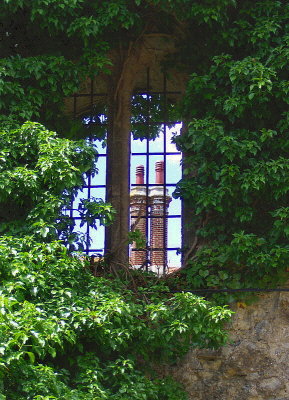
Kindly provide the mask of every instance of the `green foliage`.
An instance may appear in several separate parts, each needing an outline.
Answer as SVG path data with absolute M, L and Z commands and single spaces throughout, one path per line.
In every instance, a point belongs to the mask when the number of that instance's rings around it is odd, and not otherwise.
M 17 127 L 26 120 L 39 120 L 46 125 L 53 129 L 57 129 L 62 135 L 69 136 L 75 136 L 76 126 L 80 137 L 81 133 L 84 129 L 79 122 L 73 121 L 69 121 L 68 117 L 64 115 L 64 97 L 72 94 L 78 90 L 80 82 L 84 77 L 87 72 L 87 68 L 79 64 L 66 59 L 62 56 L 46 55 L 41 55 L 25 57 L 19 54 L 0 59 L 0 91 L 1 95 L 0 106 L 0 126 Z
M 178 185 L 176 196 L 181 197 L 197 212 L 193 222 L 196 229 L 197 245 L 190 256 L 187 280 L 195 287 L 247 288 L 254 287 L 275 287 L 286 278 L 286 269 L 289 259 L 288 232 L 288 201 L 289 195 L 288 166 L 288 69 L 288 25 L 289 7 L 285 2 L 267 1 L 263 2 L 244 2 L 223 28 L 219 28 L 215 43 L 211 37 L 211 62 L 192 74 L 184 104 L 184 116 L 190 121 L 186 135 L 176 138 L 177 145 L 188 155 L 184 165 L 185 178 Z M 222 52 L 216 53 L 220 48 L 220 37 L 223 37 Z
M 88 77 L 94 77 L 99 74 L 110 74 L 113 61 L 113 49 L 128 49 L 131 43 L 140 39 L 143 34 L 150 33 L 153 26 L 153 31 L 172 35 L 172 28 L 180 26 L 182 32 L 186 24 L 198 25 L 223 23 L 227 18 L 227 13 L 235 4 L 234 0 L 203 1 L 181 0 L 176 1 L 164 0 L 108 0 L 104 1 L 74 0 L 40 0 L 4 0 L 0 6 L 0 16 L 2 24 L 0 71 L 0 113 L 0 124 L 14 126 L 27 120 L 36 120 L 67 137 L 75 137 L 75 133 L 85 136 L 85 131 L 81 125 L 69 120 L 65 113 L 64 98 L 73 95 Z M 143 137 L 144 133 L 138 125 L 137 136 Z M 152 137 L 157 136 L 157 131 L 153 128 Z M 152 101 L 154 107 L 156 102 Z
M 157 379 L 154 367 L 159 361 L 168 362 L 185 353 L 191 345 L 216 347 L 224 343 L 226 335 L 222 329 L 223 324 L 229 317 L 231 313 L 227 308 L 213 307 L 206 301 L 191 294 L 178 294 L 168 297 L 161 293 L 165 288 L 152 285 L 140 289 L 138 296 L 126 288 L 127 282 L 94 277 L 89 271 L 88 265 L 84 259 L 71 257 L 59 242 L 42 244 L 27 236 L 21 239 L 4 236 L 0 240 L 0 272 L 1 276 L 0 309 L 1 395 L 10 400 L 31 399 L 127 399 L 170 400 L 185 399 L 185 395 L 175 383 Z
M 71 94 L 76 91 L 79 83 L 80 75 L 73 63 L 67 60 L 63 57 L 47 56 L 21 57 L 18 53 L 17 55 L 0 60 L 0 85 L 1 101 L 0 105 L 1 117 L 1 123 L 7 124 L 7 120 L 11 122 L 17 120 L 29 120 L 39 118 L 41 113 L 49 115 L 42 115 L 42 118 L 48 117 L 51 112 L 54 105 L 63 101 L 63 97 Z M 50 110 L 44 109 L 48 106 Z
M 91 399 L 180 400 L 186 397 L 174 382 L 156 378 L 154 367 L 161 362 L 172 362 L 186 352 L 191 345 L 217 347 L 225 342 L 223 324 L 231 314 L 226 308 L 212 306 L 204 300 L 190 294 L 163 295 L 167 288 L 159 281 L 142 279 L 136 293 L 130 290 L 131 282 L 93 277 L 84 260 L 71 257 L 60 243 L 51 241 L 58 236 L 73 250 L 77 247 L 77 234 L 70 234 L 74 223 L 62 212 L 82 184 L 85 173 L 93 169 L 94 150 L 85 142 L 76 142 L 60 139 L 49 130 L 55 130 L 65 137 L 104 136 L 96 128 L 87 129 L 84 123 L 69 120 L 65 112 L 64 98 L 73 95 L 87 78 L 110 73 L 114 49 L 122 50 L 122 55 L 146 33 L 175 34 L 179 52 L 172 55 L 171 64 L 189 72 L 191 77 L 182 110 L 184 118 L 191 121 L 188 132 L 176 141 L 187 156 L 184 167 L 185 175 L 175 193 L 195 209 L 196 245 L 188 263 L 186 279 L 191 287 L 225 287 L 232 288 L 276 285 L 284 279 L 288 256 L 288 120 L 288 6 L 285 1 L 183 0 L 115 0 L 111 1 L 85 0 L 3 0 L 0 6 L 0 15 L 4 34 L 1 41 L 0 82 L 1 139 L 0 144 L 0 231 L 3 235 L 0 245 L 1 299 L 0 320 L 2 399 Z M 135 137 L 144 138 L 149 133 L 138 124 L 147 122 L 152 113 L 161 122 L 160 97 L 154 96 L 149 103 L 140 97 L 133 100 L 132 126 Z M 97 221 L 111 223 L 112 211 L 110 206 L 97 199 L 80 201 L 78 212 L 84 221 L 95 227 Z M 31 123 L 20 126 L 27 119 L 38 120 L 50 129 Z M 105 106 L 95 112 L 96 119 L 105 114 Z M 159 129 L 152 129 L 149 137 L 156 138 Z M 129 240 L 140 239 L 135 232 Z M 170 115 L 175 115 L 176 109 L 171 106 Z
M 68 250 L 74 250 L 77 244 L 76 236 L 70 233 L 73 227 L 71 220 L 63 214 L 63 209 L 83 184 L 84 173 L 95 171 L 94 164 L 96 153 L 93 147 L 86 141 L 73 142 L 67 139 L 61 139 L 38 123 L 27 122 L 19 128 L 12 130 L 6 129 L 1 132 L 0 151 L 0 170 L 2 178 L 0 188 L 1 222 L 0 255 L 0 394 L 3 399 L 11 400 L 32 399 L 37 400 L 54 399 L 177 400 L 186 399 L 185 393 L 177 383 L 169 379 L 160 379 L 157 372 L 161 363 L 169 363 L 184 355 L 191 346 L 218 347 L 226 342 L 226 333 L 222 327 L 230 317 L 231 311 L 225 307 L 215 307 L 206 301 L 191 294 L 167 295 L 168 288 L 156 278 L 143 279 L 136 292 L 130 289 L 132 281 L 125 276 L 115 279 L 93 276 L 89 261 L 82 254 L 72 257 Z M 111 223 L 113 215 L 111 207 L 100 199 L 83 200 L 79 202 L 79 216 L 91 226 L 96 227 L 96 220 L 103 224 Z M 59 236 L 66 245 L 52 240 Z
M 135 242 L 135 248 L 140 249 L 145 249 L 146 247 L 146 239 L 142 232 L 138 229 L 133 230 L 135 231 L 130 231 L 128 235 L 128 244 L 133 244 L 131 243 Z
M 0 171 L 1 175 L 0 190 L 0 233 L 21 235 L 32 234 L 36 235 L 39 240 L 49 240 L 61 237 L 65 243 L 70 243 L 72 250 L 77 244 L 77 235 L 73 234 L 74 222 L 65 214 L 65 207 L 69 206 L 71 199 L 75 197 L 78 189 L 83 186 L 85 173 L 96 173 L 95 163 L 96 153 L 95 149 L 85 141 L 73 141 L 58 138 L 55 132 L 48 131 L 40 124 L 28 122 L 16 130 L 3 130 L 0 134 Z M 79 207 L 79 213 L 83 223 L 88 222 L 91 226 L 96 227 L 96 221 L 100 221 L 101 225 L 111 223 L 113 216 L 113 211 L 110 205 L 99 199 L 80 200 Z
M 134 139 L 138 139 L 142 140 L 146 138 L 153 140 L 159 136 L 159 133 L 162 128 L 156 124 L 151 125 L 150 121 L 158 122 L 161 123 L 166 120 L 177 121 L 179 117 L 176 105 L 168 99 L 165 99 L 163 94 L 157 94 L 153 95 L 134 95 L 132 98 L 131 110 L 132 114 L 131 120 L 132 128 L 132 132 Z M 165 101 L 167 102 L 165 112 L 163 105 Z M 169 124 L 168 127 L 172 127 Z
M 89 199 L 82 199 L 78 207 L 79 213 L 82 220 L 80 226 L 82 226 L 86 223 L 93 228 L 97 228 L 96 221 L 96 215 L 99 220 L 101 225 L 109 225 L 112 223 L 115 212 L 112 208 L 110 204 L 105 203 L 102 199 L 92 197 Z

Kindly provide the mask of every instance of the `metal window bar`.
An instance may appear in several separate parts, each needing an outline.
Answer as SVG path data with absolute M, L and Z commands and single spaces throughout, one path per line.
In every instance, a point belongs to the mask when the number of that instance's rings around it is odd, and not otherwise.
M 167 225 L 167 221 L 166 217 L 167 213 L 166 196 L 167 190 L 166 181 L 167 173 L 166 175 L 167 167 L 167 158 L 166 151 L 167 145 L 166 147 L 167 135 L 167 124 L 164 124 L 164 134 L 163 149 L 164 153 L 163 157 L 164 165 L 164 175 L 163 198 L 163 213 L 162 217 L 163 221 L 163 258 L 164 262 L 163 267 L 163 274 L 164 276 L 168 268 L 167 261 L 168 260 L 167 255 L 167 242 L 168 238 Z M 167 94 L 166 92 L 167 82 L 165 74 L 163 77 L 164 97 L 164 119 L 167 120 Z
M 149 238 L 149 221 L 148 217 L 149 213 L 149 171 L 150 173 L 149 164 L 149 157 L 150 149 L 149 145 L 150 125 L 150 107 L 149 108 L 148 106 L 147 119 L 147 130 L 146 135 L 147 133 L 146 144 L 146 216 L 145 214 L 146 220 L 146 245 L 147 243 L 146 250 L 146 264 L 145 266 L 147 271 L 150 261 L 150 257 Z M 146 92 L 147 90 L 146 98 L 148 102 L 148 105 L 150 106 L 149 99 L 150 89 L 150 70 L 151 69 L 147 68 L 147 73 Z

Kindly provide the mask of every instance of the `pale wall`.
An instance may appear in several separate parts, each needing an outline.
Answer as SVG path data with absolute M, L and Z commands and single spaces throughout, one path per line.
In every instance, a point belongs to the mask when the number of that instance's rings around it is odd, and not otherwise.
M 189 395 L 189 400 L 289 400 L 289 292 L 261 295 L 258 302 L 245 308 L 236 308 L 236 313 L 229 328 L 232 343 L 216 351 L 203 350 L 191 351 L 177 366 L 167 369 L 167 373 L 174 376 L 178 381 L 182 382 Z

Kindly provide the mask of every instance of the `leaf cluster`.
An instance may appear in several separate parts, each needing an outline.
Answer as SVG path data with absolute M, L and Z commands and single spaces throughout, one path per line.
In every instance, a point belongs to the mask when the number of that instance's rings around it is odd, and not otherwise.
M 189 122 L 187 134 L 176 139 L 178 146 L 187 155 L 184 164 L 184 178 L 179 184 L 175 195 L 182 198 L 197 213 L 192 223 L 195 227 L 197 244 L 191 256 L 188 278 L 194 287 L 216 287 L 227 288 L 274 287 L 285 279 L 289 253 L 288 240 L 288 198 L 289 194 L 288 175 L 288 81 L 288 4 L 284 2 L 267 1 L 263 2 L 243 2 L 224 27 L 220 27 L 217 35 L 215 51 L 220 49 L 220 36 L 224 41 L 222 54 L 211 53 L 211 62 L 192 74 L 183 106 L 184 116 Z
M 225 308 L 212 306 L 206 301 L 191 294 L 177 294 L 168 298 L 153 285 L 141 288 L 137 296 L 126 288 L 126 283 L 92 276 L 84 258 L 71 257 L 60 242 L 40 243 L 28 236 L 21 239 L 5 236 L 0 239 L 0 272 L 1 276 L 0 299 L 0 391 L 3 399 L 89 399 L 164 399 L 168 400 L 185 399 L 185 395 L 175 383 L 158 378 L 154 370 L 157 363 L 172 361 L 186 352 L 191 345 L 216 347 L 226 342 L 226 334 L 221 328 L 230 316 L 231 312 Z
M 71 207 L 71 202 L 85 182 L 85 173 L 93 174 L 97 172 L 95 165 L 97 153 L 93 146 L 84 140 L 74 141 L 57 137 L 56 133 L 48 130 L 38 123 L 27 122 L 17 129 L 7 129 L 0 132 L 0 171 L 1 175 L 0 190 L 0 234 L 11 234 L 21 236 L 28 234 L 35 234 L 39 240 L 49 240 L 60 237 L 64 242 L 71 245 L 71 249 L 76 246 L 77 235 L 72 233 L 75 223 L 68 215 L 65 209 Z M 96 228 L 96 220 L 102 224 L 107 224 L 111 222 L 113 215 L 112 207 L 99 199 L 84 200 L 78 194 L 79 202 L 78 211 L 81 222 L 85 221 Z

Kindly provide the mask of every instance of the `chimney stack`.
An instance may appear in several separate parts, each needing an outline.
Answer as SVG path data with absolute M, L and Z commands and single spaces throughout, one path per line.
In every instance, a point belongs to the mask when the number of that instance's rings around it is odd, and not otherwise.
M 163 273 L 165 273 L 165 269 L 167 265 L 167 218 L 168 208 L 171 198 L 168 194 L 168 189 L 164 190 L 164 186 L 156 186 L 151 188 L 150 193 L 150 205 L 151 209 L 150 214 L 151 215 L 150 222 L 150 237 L 151 257 L 151 264 L 152 268 L 155 272 L 161 268 L 163 268 Z M 164 185 L 164 161 L 158 161 L 155 165 L 155 183 L 158 185 Z
M 144 238 L 146 237 L 147 223 L 147 217 L 146 219 L 147 209 L 146 190 L 145 186 L 136 186 L 131 189 L 130 196 L 130 205 L 131 225 L 133 230 L 137 229 L 143 234 Z M 146 251 L 136 250 L 136 243 L 134 242 L 131 248 L 131 252 L 130 261 L 133 266 L 142 266 L 146 260 Z M 140 165 L 136 167 L 136 185 L 144 185 L 144 165 Z
M 148 206 L 150 207 L 150 265 L 150 270 L 157 273 L 163 274 L 167 265 L 167 212 L 171 198 L 168 194 L 168 190 L 164 188 L 164 161 L 158 161 L 155 165 L 155 184 L 158 186 L 153 186 L 148 191 L 144 183 L 144 165 L 137 166 L 136 171 L 136 184 L 139 186 L 135 186 L 131 189 L 130 196 L 130 205 L 131 225 L 136 229 L 140 230 L 144 237 L 146 237 L 148 216 Z M 133 266 L 138 267 L 142 266 L 148 258 L 146 251 L 136 250 L 136 244 L 132 243 L 130 261 Z M 149 193 L 149 204 L 148 204 L 147 193 Z

